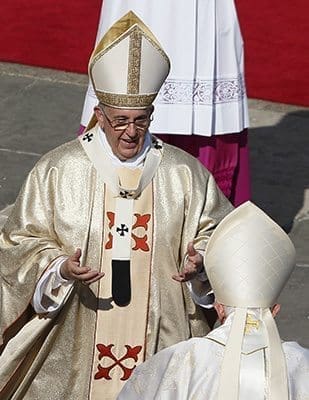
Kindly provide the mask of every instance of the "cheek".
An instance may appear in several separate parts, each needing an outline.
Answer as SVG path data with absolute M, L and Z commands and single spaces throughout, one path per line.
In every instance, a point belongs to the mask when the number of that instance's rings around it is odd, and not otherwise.
M 124 143 L 122 140 L 122 139 L 126 139 L 127 138 L 123 135 L 122 134 L 114 136 L 113 141 L 113 142 L 115 145 L 116 146 L 120 147 L 125 144 Z
M 112 148 L 116 148 L 114 147 L 117 146 L 118 142 L 119 142 L 118 135 L 106 135 L 106 138 L 109 144 Z
M 144 143 L 145 139 L 145 137 L 146 133 L 143 133 L 139 135 L 139 139 L 140 143 Z

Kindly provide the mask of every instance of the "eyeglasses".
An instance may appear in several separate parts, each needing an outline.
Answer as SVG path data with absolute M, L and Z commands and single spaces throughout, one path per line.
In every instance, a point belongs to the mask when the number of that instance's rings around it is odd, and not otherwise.
M 136 129 L 139 130 L 146 130 L 149 126 L 151 122 L 153 119 L 153 115 L 148 116 L 144 116 L 138 117 L 132 121 L 130 121 L 127 119 L 118 119 L 110 120 L 108 116 L 106 114 L 103 108 L 100 107 L 100 109 L 104 115 L 107 120 L 109 124 L 114 130 L 119 131 L 124 131 L 128 128 L 130 124 L 134 124 Z

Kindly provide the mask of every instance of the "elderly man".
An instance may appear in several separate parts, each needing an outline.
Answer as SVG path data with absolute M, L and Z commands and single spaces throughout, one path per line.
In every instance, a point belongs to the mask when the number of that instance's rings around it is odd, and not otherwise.
M 248 201 L 228 215 L 218 226 L 209 240 L 205 254 L 205 268 L 217 300 L 215 306 L 222 325 L 211 332 L 204 338 L 193 338 L 163 350 L 137 368 L 119 395 L 118 400 L 158 399 L 167 400 L 294 400 L 308 398 L 309 394 L 309 350 L 301 347 L 296 342 L 285 342 L 282 346 L 273 316 L 279 311 L 279 305 L 275 303 L 294 266 L 295 260 L 295 248 L 286 233 L 260 209 Z
M 54 150 L 43 157 L 30 173 L 16 202 L 14 209 L 3 230 L 0 243 L 1 287 L 1 335 L 4 349 L 0 362 L 0 398 L 5 399 L 55 399 L 59 400 L 114 399 L 136 366 L 159 350 L 193 336 L 202 336 L 208 332 L 208 327 L 200 307 L 193 302 L 190 292 L 201 302 L 206 301 L 209 284 L 202 270 L 202 253 L 212 229 L 232 208 L 215 184 L 213 177 L 193 157 L 152 137 L 148 130 L 152 117 L 152 103 L 169 71 L 169 59 L 152 33 L 131 11 L 111 27 L 93 52 L 89 65 L 89 72 L 98 100 L 93 119 L 81 137 Z M 178 283 L 191 279 L 188 285 Z
M 186 151 L 198 158 L 203 165 L 212 173 L 222 191 L 237 206 L 250 198 L 250 186 L 247 129 L 249 120 L 244 75 L 244 60 L 243 41 L 234 0 L 207 0 L 199 1 L 177 0 L 103 0 L 97 36 L 98 42 L 111 24 L 130 9 L 140 16 L 155 34 L 167 52 L 171 60 L 171 70 L 155 101 L 155 119 L 152 125 L 152 132 L 160 135 L 161 139 Z M 91 118 L 93 108 L 96 104 L 96 96 L 91 84 L 89 86 L 84 105 L 81 121 L 82 126 L 86 126 Z

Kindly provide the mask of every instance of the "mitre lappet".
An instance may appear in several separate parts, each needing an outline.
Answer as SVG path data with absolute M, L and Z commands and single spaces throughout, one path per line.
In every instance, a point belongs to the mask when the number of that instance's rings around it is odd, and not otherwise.
M 251 202 L 246 202 L 224 218 L 214 231 L 207 245 L 204 260 L 206 272 L 216 297 L 216 301 L 226 306 L 235 307 L 235 313 L 227 336 L 220 378 L 218 400 L 234 400 L 239 399 L 239 381 L 241 354 L 248 345 L 251 336 L 247 334 L 247 329 L 250 323 L 248 311 L 250 308 L 259 309 L 259 317 L 253 325 L 256 333 L 254 337 L 260 344 L 260 348 L 265 348 L 267 372 L 266 372 L 268 399 L 275 400 L 288 400 L 288 384 L 285 360 L 278 331 L 270 309 L 276 302 L 295 265 L 295 249 L 287 234 L 269 217 L 260 209 Z

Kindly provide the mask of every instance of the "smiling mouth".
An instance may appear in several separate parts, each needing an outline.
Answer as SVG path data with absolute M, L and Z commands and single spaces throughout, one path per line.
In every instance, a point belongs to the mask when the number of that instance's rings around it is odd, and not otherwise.
M 121 140 L 126 144 L 130 145 L 134 145 L 136 146 L 138 142 L 137 140 L 123 139 Z
M 122 139 L 122 140 L 126 146 L 130 147 L 131 148 L 135 147 L 136 145 L 137 147 L 138 142 L 135 140 L 128 140 Z

